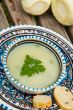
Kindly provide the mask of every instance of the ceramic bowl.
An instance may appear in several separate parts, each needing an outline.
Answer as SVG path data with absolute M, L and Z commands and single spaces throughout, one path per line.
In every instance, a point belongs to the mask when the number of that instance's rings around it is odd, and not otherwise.
M 26 35 L 19 38 L 18 36 L 16 40 L 11 42 L 8 46 L 4 52 L 2 56 L 2 62 L 5 73 L 8 79 L 13 86 L 22 91 L 30 94 L 37 94 L 44 93 L 54 88 L 62 82 L 67 76 L 66 69 L 66 65 L 65 58 L 63 54 L 59 48 L 60 47 L 58 47 L 55 45 L 50 41 L 49 40 L 49 39 L 38 36 L 33 35 L 29 36 L 30 35 Z M 32 88 L 19 83 L 17 80 L 12 77 L 8 69 L 7 64 L 7 58 L 9 54 L 16 46 L 20 46 L 22 44 L 27 43 L 28 41 L 29 43 L 32 42 L 37 43 L 43 46 L 44 46 L 49 49 L 54 53 L 57 58 L 59 63 L 60 71 L 59 76 L 56 82 L 51 85 L 44 88 Z
M 16 40 L 19 35 L 19 39 L 20 38 L 25 35 L 33 35 L 40 36 L 44 38 L 46 37 L 49 41 L 55 45 L 55 47 L 58 47 L 63 54 L 65 58 L 66 63 L 66 67 L 67 75 L 66 79 L 63 80 L 60 85 L 62 86 L 66 86 L 67 87 L 71 90 L 72 90 L 71 81 L 72 83 L 72 70 L 73 64 L 72 66 L 73 56 L 73 45 L 71 45 L 71 43 L 62 36 L 55 32 L 46 28 L 38 26 L 22 25 L 18 25 L 20 26 L 13 26 L 6 29 L 3 29 L 0 33 L 0 56 L 2 56 L 2 55 L 7 48 L 8 46 L 11 42 Z M 1 97 L 0 101 L 1 101 L 0 105 L 3 109 L 14 110 L 28 109 L 30 110 L 30 109 L 34 110 L 32 103 L 32 98 L 33 100 L 32 94 L 27 94 L 15 88 L 9 81 L 6 76 L 6 73 L 5 73 L 1 62 L 0 63 L 0 99 Z M 52 110 L 56 110 L 60 109 L 57 104 L 56 104 L 54 100 L 53 101 L 53 103 L 51 107 L 49 108 L 45 108 L 48 109 Z M 53 89 L 50 91 L 45 93 L 45 95 L 50 95 L 52 98 L 53 99 Z M 0 60 L 1 61 L 1 58 Z

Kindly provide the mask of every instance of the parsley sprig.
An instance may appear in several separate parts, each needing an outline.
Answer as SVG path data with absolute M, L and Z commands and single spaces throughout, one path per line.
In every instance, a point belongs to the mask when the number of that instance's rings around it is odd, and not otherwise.
M 24 63 L 21 69 L 21 74 L 20 72 L 21 76 L 22 76 L 26 75 L 30 77 L 31 76 L 37 73 L 37 74 L 41 72 L 44 72 L 45 71 L 45 67 L 41 64 L 42 62 L 40 60 L 32 58 L 28 55 L 26 55 L 26 57 L 24 61 Z

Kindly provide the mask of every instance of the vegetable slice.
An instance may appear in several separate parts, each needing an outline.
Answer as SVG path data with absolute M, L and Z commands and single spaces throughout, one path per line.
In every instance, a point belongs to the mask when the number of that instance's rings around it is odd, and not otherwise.
M 22 8 L 28 13 L 34 15 L 40 15 L 44 13 L 46 11 L 47 11 L 50 6 L 51 2 L 51 0 L 21 0 Z
M 52 11 L 55 17 L 61 24 L 69 26 L 69 25 L 73 25 L 73 0 L 52 0 L 52 5 L 51 3 Z

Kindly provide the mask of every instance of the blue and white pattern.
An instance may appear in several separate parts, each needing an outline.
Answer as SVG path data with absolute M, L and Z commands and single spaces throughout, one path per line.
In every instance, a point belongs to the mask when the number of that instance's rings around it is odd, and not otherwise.
M 0 104 L 0 107 L 4 109 L 4 110 L 8 110 L 8 107 L 3 104 Z
M 22 36 L 24 37 L 19 37 L 21 38 L 17 37 L 14 42 L 13 40 L 10 44 L 11 45 L 8 45 L 6 50 L 4 52 L 2 59 L 3 65 L 6 75 L 9 80 L 15 87 L 20 89 L 22 91 L 33 94 L 37 94 L 46 92 L 54 88 L 62 82 L 67 76 L 67 74 L 66 70 L 67 72 L 66 67 L 66 59 L 62 53 L 61 49 L 53 43 L 52 43 L 46 38 L 45 38 L 38 36 Z M 11 49 L 11 48 L 15 47 L 16 44 L 16 46 L 23 43 L 27 43 L 26 42 L 27 39 L 30 43 L 31 42 L 34 40 L 34 43 L 38 43 L 36 42 L 40 41 L 39 44 L 41 45 L 42 42 L 42 45 L 46 47 L 46 43 L 47 45 L 48 43 L 48 48 L 51 48 L 55 55 L 57 52 L 57 56 L 61 57 L 59 58 L 61 63 L 62 63 L 62 70 L 60 71 L 63 71 L 59 74 L 61 74 L 59 78 L 56 82 L 57 83 L 52 84 L 52 85 L 45 88 L 38 88 L 40 89 L 36 88 L 31 88 L 23 85 L 18 82 L 13 78 L 9 72 L 8 68 L 7 67 L 7 62 L 6 62 L 8 54 Z M 44 42 L 45 44 L 45 45 L 43 44 Z
M 0 32 L 0 43 L 1 47 L 0 52 L 0 56 L 2 55 L 8 46 L 11 42 L 16 40 L 19 37 L 20 38 L 24 36 L 28 36 L 30 35 L 41 36 L 45 38 L 49 39 L 49 41 L 57 46 L 62 52 L 65 58 L 67 73 L 67 78 L 63 81 L 61 82 L 63 83 L 59 84 L 67 87 L 72 91 L 73 91 L 72 78 L 72 68 L 73 52 L 73 46 L 61 36 L 58 34 L 52 31 L 45 28 L 33 26 L 28 26 L 30 25 L 26 26 L 22 25 L 20 26 L 19 26 L 8 28 Z M 35 110 L 32 105 L 32 97 L 34 96 L 29 94 L 29 95 L 18 90 L 14 87 L 11 85 L 6 76 L 3 68 L 1 64 L 1 61 L 0 64 L 0 102 L 3 102 L 0 105 L 3 109 L 11 110 L 9 109 L 15 110 L 22 109 L 22 108 L 26 110 L 28 109 L 29 110 Z M 53 105 L 47 110 L 58 110 L 60 109 L 57 105 L 53 98 L 53 91 L 50 91 L 44 94 L 49 95 L 52 97 L 53 101 Z

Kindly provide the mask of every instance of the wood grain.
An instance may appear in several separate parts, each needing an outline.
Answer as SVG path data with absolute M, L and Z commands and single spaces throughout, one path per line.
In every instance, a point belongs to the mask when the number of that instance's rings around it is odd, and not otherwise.
M 0 3 L 0 29 L 2 29 L 8 27 L 9 25 L 5 15 L 1 5 Z
M 8 9 L 8 11 L 9 11 L 12 18 L 14 22 L 14 24 L 33 24 L 31 25 L 35 24 L 35 21 L 31 15 L 29 15 L 25 12 L 24 11 L 21 6 L 21 2 L 20 1 L 22 0 L 4 0 L 4 2 L 6 5 Z
M 40 25 L 44 27 L 46 27 L 53 30 L 54 31 L 55 31 L 60 34 L 69 41 L 70 41 L 68 34 L 67 34 L 65 29 L 62 25 L 58 23 L 50 11 L 49 14 L 47 11 L 46 13 L 42 15 L 37 18 Z
M 69 26 L 71 27 L 67 27 L 67 31 L 70 38 L 73 44 L 73 26 Z

